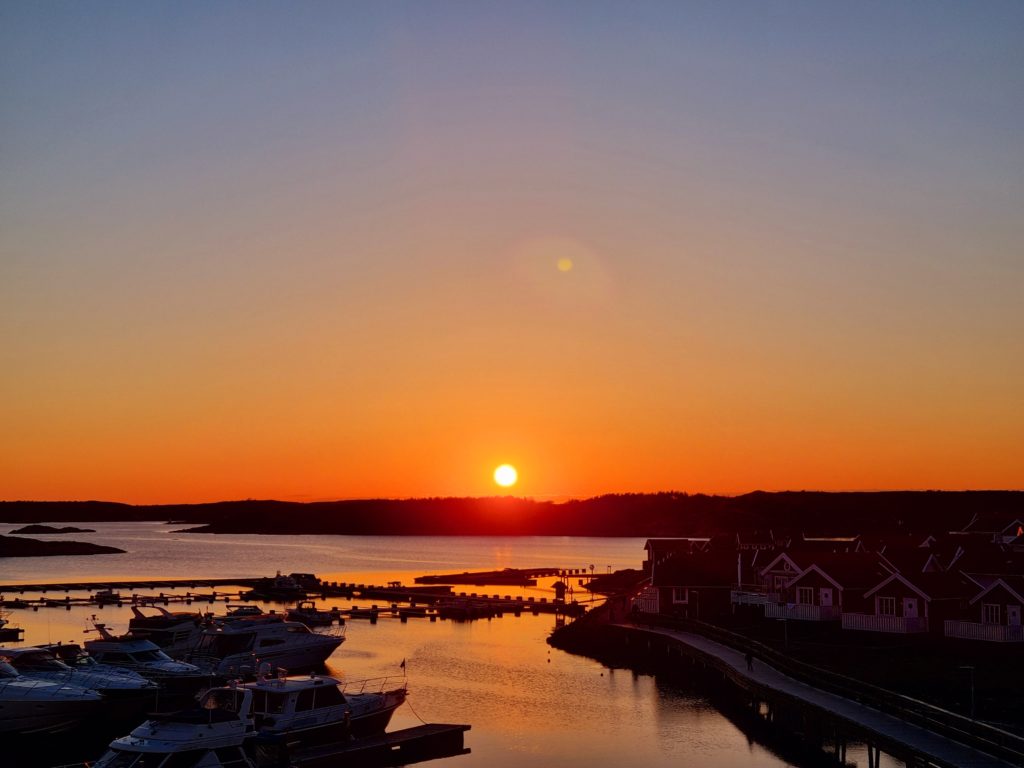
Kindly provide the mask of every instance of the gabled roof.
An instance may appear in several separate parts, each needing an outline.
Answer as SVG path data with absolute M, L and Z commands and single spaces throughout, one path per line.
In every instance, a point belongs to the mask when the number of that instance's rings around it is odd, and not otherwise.
M 769 559 L 765 558 L 765 564 L 758 569 L 758 573 L 763 576 L 770 570 L 774 569 L 782 561 L 788 561 L 792 568 L 794 574 L 801 572 L 809 562 L 809 560 L 803 565 L 799 564 L 788 551 L 783 551 L 775 554 L 773 558 Z
M 787 589 L 793 586 L 813 570 L 819 573 L 841 589 L 866 589 L 875 585 L 880 580 L 890 575 L 891 569 L 885 567 L 882 560 L 878 555 L 870 553 L 850 552 L 852 553 L 829 553 L 818 556 L 809 567 L 786 585 Z
M 1024 577 L 1020 576 L 1004 576 L 995 579 L 982 591 L 969 601 L 972 606 L 998 587 L 1002 586 L 1024 605 Z
M 881 582 L 864 593 L 864 597 L 867 598 L 884 588 L 894 581 L 898 581 L 910 589 L 917 594 L 923 599 L 930 602 L 931 597 L 906 578 L 899 573 L 892 573 Z
M 898 581 L 908 587 L 926 601 L 957 598 L 966 599 L 977 593 L 977 585 L 961 574 L 943 573 L 934 573 L 906 575 L 901 573 L 894 573 L 863 594 L 866 599 L 881 590 L 894 581 Z

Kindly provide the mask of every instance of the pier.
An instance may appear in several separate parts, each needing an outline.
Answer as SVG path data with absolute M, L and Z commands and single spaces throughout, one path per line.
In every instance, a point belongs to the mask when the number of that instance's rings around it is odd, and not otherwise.
M 471 749 L 464 747 L 464 735 L 472 726 L 457 724 L 426 724 L 419 726 L 351 741 L 296 750 L 288 753 L 286 764 L 298 768 L 317 768 L 343 765 L 355 768 L 373 768 L 403 765 L 450 756 L 469 754 Z M 257 762 L 258 768 L 282 765 L 270 760 L 260 760 L 258 755 Z M 275 754 L 272 759 L 279 759 Z
M 586 612 L 587 607 L 577 601 L 545 597 L 490 594 L 479 592 L 455 592 L 451 585 L 439 584 L 407 586 L 394 581 L 384 585 L 320 581 L 305 587 L 307 598 L 317 597 L 323 600 L 336 596 L 349 600 L 380 600 L 385 604 L 335 609 L 338 614 L 347 618 L 376 620 L 381 615 L 394 615 L 404 621 L 413 618 L 468 620 L 512 615 L 550 613 L 560 617 L 578 617 Z M 266 579 L 259 577 L 234 577 L 217 579 L 184 579 L 6 584 L 0 586 L 0 595 L 20 595 L 0 598 L 0 606 L 10 609 L 70 608 L 80 606 L 102 607 L 106 605 L 159 605 L 249 601 L 241 590 L 250 589 Z M 583 578 L 582 570 L 541 569 L 529 571 L 531 575 L 550 572 L 564 579 L 569 574 Z M 119 594 L 135 589 L 185 589 L 185 592 L 172 592 Z M 289 603 L 293 600 L 264 599 L 257 602 L 274 603 Z M 88 596 L 71 596 L 70 592 L 90 592 Z M 26 593 L 37 593 L 39 597 L 20 597 Z M 45 596 L 53 593 L 63 593 L 62 597 Z M 235 586 L 233 592 L 221 589 Z

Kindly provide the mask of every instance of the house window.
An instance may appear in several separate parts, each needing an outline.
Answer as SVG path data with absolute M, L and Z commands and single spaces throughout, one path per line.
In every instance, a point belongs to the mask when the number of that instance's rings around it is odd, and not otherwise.
M 1001 624 L 1001 613 L 999 604 L 983 604 L 982 609 L 983 623 L 988 624 Z
M 877 597 L 877 614 L 879 615 L 896 616 L 896 601 L 895 597 Z
M 688 603 L 688 588 L 682 587 L 673 587 L 673 603 Z
M 809 587 L 797 587 L 797 600 L 798 604 L 809 605 L 813 604 L 813 588 Z

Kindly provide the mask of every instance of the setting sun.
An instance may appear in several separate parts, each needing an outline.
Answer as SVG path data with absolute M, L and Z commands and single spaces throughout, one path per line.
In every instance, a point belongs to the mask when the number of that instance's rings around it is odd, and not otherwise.
M 514 466 L 507 464 L 503 464 L 495 469 L 493 477 L 496 483 L 500 486 L 505 487 L 509 487 L 517 483 L 518 473 Z

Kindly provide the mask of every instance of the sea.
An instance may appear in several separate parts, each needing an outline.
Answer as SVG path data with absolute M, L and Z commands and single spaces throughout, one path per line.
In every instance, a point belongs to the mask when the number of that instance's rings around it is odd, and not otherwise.
M 327 673 L 346 680 L 407 676 L 408 700 L 394 715 L 389 731 L 431 722 L 471 724 L 465 742 L 471 753 L 424 763 L 442 768 L 491 768 L 624 766 L 727 768 L 793 766 L 808 768 L 818 761 L 797 756 L 762 734 L 745 731 L 743 721 L 716 707 L 717 695 L 677 675 L 670 680 L 606 666 L 550 647 L 545 641 L 555 627 L 554 615 L 525 613 L 466 622 L 380 617 L 376 624 L 350 619 L 345 641 L 327 662 Z M 324 580 L 362 584 L 413 583 L 416 576 L 467 571 L 553 567 L 599 573 L 642 566 L 644 538 L 529 537 L 295 536 L 182 533 L 183 525 L 163 522 L 73 523 L 96 532 L 61 537 L 122 548 L 126 554 L 0 559 L 0 584 L 78 582 L 157 579 L 248 578 L 295 572 L 314 573 Z M 25 630 L 23 645 L 62 641 L 82 642 L 95 616 L 114 630 L 126 630 L 132 611 L 126 606 L 14 609 L 7 618 Z M 95 742 L 76 747 L 73 736 L 39 745 L 35 755 L 0 754 L 0 766 L 56 765 L 99 758 Z M 551 598 L 553 577 L 533 587 L 455 587 L 455 591 Z M 169 605 L 170 610 L 201 609 L 224 613 L 224 599 L 215 604 Z M 861 745 L 850 745 L 847 763 L 867 765 L 867 754 Z M 329 598 L 319 604 L 344 608 L 375 602 Z M 583 602 L 592 598 L 577 581 L 570 597 Z M 40 597 L 38 590 L 4 597 Z M 883 767 L 904 765 L 883 755 Z M 61 745 L 48 762 L 47 751 L 56 741 Z M 0 523 L 0 535 L 19 527 Z M 262 603 L 266 609 L 283 610 L 282 604 Z M 175 590 L 210 592 L 208 587 Z M 140 588 L 131 591 L 152 594 L 155 590 Z

